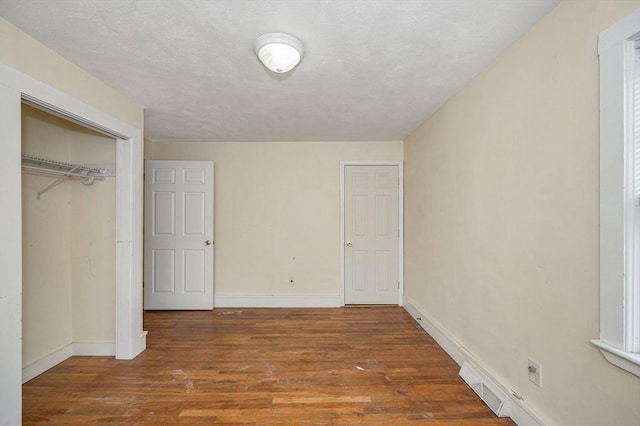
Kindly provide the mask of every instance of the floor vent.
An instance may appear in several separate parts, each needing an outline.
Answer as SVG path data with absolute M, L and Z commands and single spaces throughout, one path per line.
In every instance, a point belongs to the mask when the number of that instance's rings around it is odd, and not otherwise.
M 500 417 L 509 417 L 511 413 L 511 399 L 483 374 L 475 368 L 469 362 L 464 362 L 459 373 L 460 377 L 472 388 L 495 414 Z

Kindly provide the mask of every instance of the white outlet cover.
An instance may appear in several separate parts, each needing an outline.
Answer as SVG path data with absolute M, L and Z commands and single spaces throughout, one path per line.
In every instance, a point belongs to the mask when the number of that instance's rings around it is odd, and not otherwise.
M 530 381 L 539 387 L 542 387 L 542 380 L 541 367 L 540 363 L 534 360 L 530 359 L 528 361 L 528 376 Z M 530 368 L 533 367 L 534 371 Z

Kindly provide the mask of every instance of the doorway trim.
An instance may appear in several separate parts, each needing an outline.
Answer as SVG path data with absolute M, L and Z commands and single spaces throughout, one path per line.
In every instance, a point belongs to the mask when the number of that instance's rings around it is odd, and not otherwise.
M 399 185 L 398 202 L 398 224 L 400 232 L 398 243 L 398 266 L 399 294 L 398 305 L 403 306 L 404 282 L 404 254 L 403 250 L 404 242 L 404 181 L 403 160 L 345 160 L 340 162 L 340 293 L 339 298 L 341 306 L 345 306 L 345 216 L 345 168 L 348 166 L 398 166 Z
M 0 322 L 2 329 L 0 336 L 0 372 L 3 379 L 0 384 L 0 423 L 19 423 L 21 418 L 22 354 L 21 344 L 22 328 L 22 237 L 21 233 L 22 211 L 21 188 L 21 105 L 24 100 L 46 111 L 116 137 L 116 277 L 115 356 L 119 359 L 132 359 L 146 348 L 146 334 L 142 328 L 142 182 L 143 146 L 142 129 L 121 121 L 47 84 L 4 64 L 0 64 L 0 90 L 2 94 L 0 105 L 0 128 L 2 132 L 2 142 L 0 146 L 0 193 L 4 194 L 0 207 L 0 242 Z

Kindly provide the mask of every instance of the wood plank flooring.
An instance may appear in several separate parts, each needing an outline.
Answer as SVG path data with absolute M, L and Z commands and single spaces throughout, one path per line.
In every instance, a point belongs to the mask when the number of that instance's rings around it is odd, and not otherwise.
M 23 385 L 23 424 L 53 423 L 62 424 L 114 423 L 119 424 L 351 424 L 400 424 L 424 421 L 431 424 L 464 425 L 514 425 L 510 419 L 497 418 L 458 376 L 458 365 L 399 307 L 348 307 L 332 309 L 217 309 L 212 311 L 172 312 L 160 311 L 144 313 L 145 329 L 149 331 L 147 350 L 133 361 L 122 361 L 107 357 L 73 357 Z

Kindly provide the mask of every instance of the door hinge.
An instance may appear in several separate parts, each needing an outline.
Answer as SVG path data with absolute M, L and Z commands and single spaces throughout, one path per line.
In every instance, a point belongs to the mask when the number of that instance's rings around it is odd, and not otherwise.
M 397 286 L 398 290 L 400 288 L 400 284 L 398 280 Z

